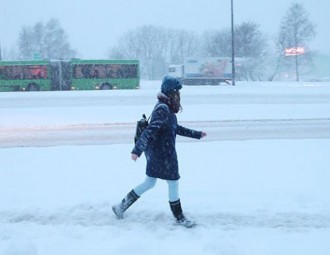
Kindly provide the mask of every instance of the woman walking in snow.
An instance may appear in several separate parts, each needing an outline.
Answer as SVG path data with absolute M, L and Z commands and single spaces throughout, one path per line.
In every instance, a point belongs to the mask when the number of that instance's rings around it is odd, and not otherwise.
M 161 92 L 157 94 L 158 101 L 153 110 L 149 124 L 140 137 L 133 148 L 131 156 L 134 161 L 144 152 L 147 160 L 146 173 L 146 180 L 129 192 L 120 203 L 113 206 L 112 208 L 115 214 L 118 219 L 123 219 L 124 212 L 144 193 L 155 186 L 157 179 L 162 179 L 167 181 L 169 190 L 169 202 L 171 210 L 175 218 L 177 223 L 186 227 L 191 227 L 195 226 L 195 222 L 187 219 L 183 214 L 178 189 L 178 181 L 180 177 L 177 156 L 175 146 L 176 134 L 183 136 L 199 139 L 206 136 L 205 132 L 192 130 L 178 125 L 176 114 L 182 109 L 180 101 L 180 90 L 182 86 L 179 80 L 169 76 L 165 76 L 161 85 Z

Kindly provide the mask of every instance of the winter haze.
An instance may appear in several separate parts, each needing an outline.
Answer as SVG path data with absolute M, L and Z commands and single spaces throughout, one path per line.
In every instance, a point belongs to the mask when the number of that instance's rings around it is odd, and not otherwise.
M 230 27 L 231 23 L 230 16 L 230 0 L 225 1 L 213 0 L 125 0 L 121 1 L 105 0 L 82 1 L 78 0 L 51 0 L 47 1 L 41 0 L 1 0 L 0 15 L 0 41 L 2 50 L 8 52 L 16 45 L 22 26 L 32 26 L 39 21 L 47 22 L 51 17 L 59 20 L 61 25 L 69 37 L 69 41 L 73 49 L 77 50 L 79 57 L 86 58 L 106 58 L 109 48 L 115 46 L 119 37 L 125 33 L 140 26 L 147 25 L 161 26 L 167 28 L 178 28 L 201 33 L 208 30 L 219 30 Z M 234 0 L 234 7 L 235 25 L 248 21 L 254 21 L 260 24 L 260 30 L 270 38 L 277 34 L 281 20 L 289 8 L 293 1 L 281 0 L 267 0 L 263 1 L 257 0 Z M 330 22 L 330 17 L 328 13 L 330 9 L 330 2 L 326 0 L 305 0 L 301 2 L 309 14 L 310 21 L 316 24 L 317 35 L 311 44 L 311 49 L 330 54 L 328 43 L 330 36 L 327 26 Z

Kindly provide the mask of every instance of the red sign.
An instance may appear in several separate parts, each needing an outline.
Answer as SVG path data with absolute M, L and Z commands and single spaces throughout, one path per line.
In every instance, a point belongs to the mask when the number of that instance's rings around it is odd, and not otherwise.
M 302 47 L 293 48 L 295 47 L 291 48 L 286 48 L 285 51 L 285 56 L 290 56 L 301 55 L 305 53 L 305 49 Z

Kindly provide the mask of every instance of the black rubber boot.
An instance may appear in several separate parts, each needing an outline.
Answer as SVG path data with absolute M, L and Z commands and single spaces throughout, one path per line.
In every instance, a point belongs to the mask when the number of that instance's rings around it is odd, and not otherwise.
M 193 221 L 187 219 L 184 215 L 182 211 L 182 209 L 180 199 L 179 200 L 172 202 L 168 202 L 170 203 L 170 207 L 174 217 L 175 217 L 176 221 L 177 224 L 188 228 L 192 228 L 192 227 L 196 226 L 196 223 Z
M 133 191 L 135 190 L 131 190 L 126 196 L 121 202 L 122 203 L 117 204 L 112 206 L 112 209 L 115 214 L 118 220 L 119 219 L 123 219 L 124 212 L 140 197 Z

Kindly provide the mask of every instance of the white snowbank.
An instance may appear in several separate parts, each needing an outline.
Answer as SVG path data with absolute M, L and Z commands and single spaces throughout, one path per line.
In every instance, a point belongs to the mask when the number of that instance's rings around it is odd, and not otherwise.
M 181 176 L 180 191 L 184 212 L 199 223 L 198 227 L 190 230 L 174 226 L 168 204 L 166 183 L 161 181 L 128 210 L 125 219 L 121 221 L 116 220 L 111 211 L 112 203 L 118 202 L 127 192 L 144 179 L 145 161 L 143 157 L 136 162 L 130 161 L 131 144 L 12 148 L 0 148 L 1 167 L 0 172 L 0 254 L 9 255 L 66 255 L 153 254 L 166 255 L 170 254 L 283 255 L 328 255 L 330 251 L 329 237 L 330 233 L 330 157 L 330 139 L 302 139 L 231 141 L 211 141 L 205 140 L 177 144 Z M 328 84 L 244 84 L 233 87 L 226 86 L 214 87 L 185 87 L 181 94 L 188 99 L 182 114 L 178 115 L 179 120 L 195 120 L 199 119 L 218 120 L 224 119 L 329 118 L 329 102 L 330 88 Z M 75 123 L 121 122 L 134 122 L 144 109 L 149 110 L 154 101 L 140 102 L 141 94 L 147 100 L 155 95 L 159 83 L 145 84 L 140 91 L 106 91 L 104 95 L 93 92 L 82 92 L 93 106 L 83 107 L 84 96 L 72 93 L 2 93 L 0 115 L 2 119 L 0 127 L 65 125 Z M 107 96 L 129 98 L 128 104 L 106 105 Z M 215 96 L 210 102 L 204 101 L 194 105 L 194 94 L 197 101 L 201 94 Z M 234 100 L 216 103 L 216 98 L 223 99 L 223 93 Z M 57 107 L 56 102 L 65 102 L 65 106 Z M 12 100 L 17 100 L 26 106 L 14 104 Z M 68 96 L 76 103 L 69 104 Z M 269 98 L 268 104 L 264 99 L 264 95 Z M 137 107 L 131 104 L 135 99 Z

